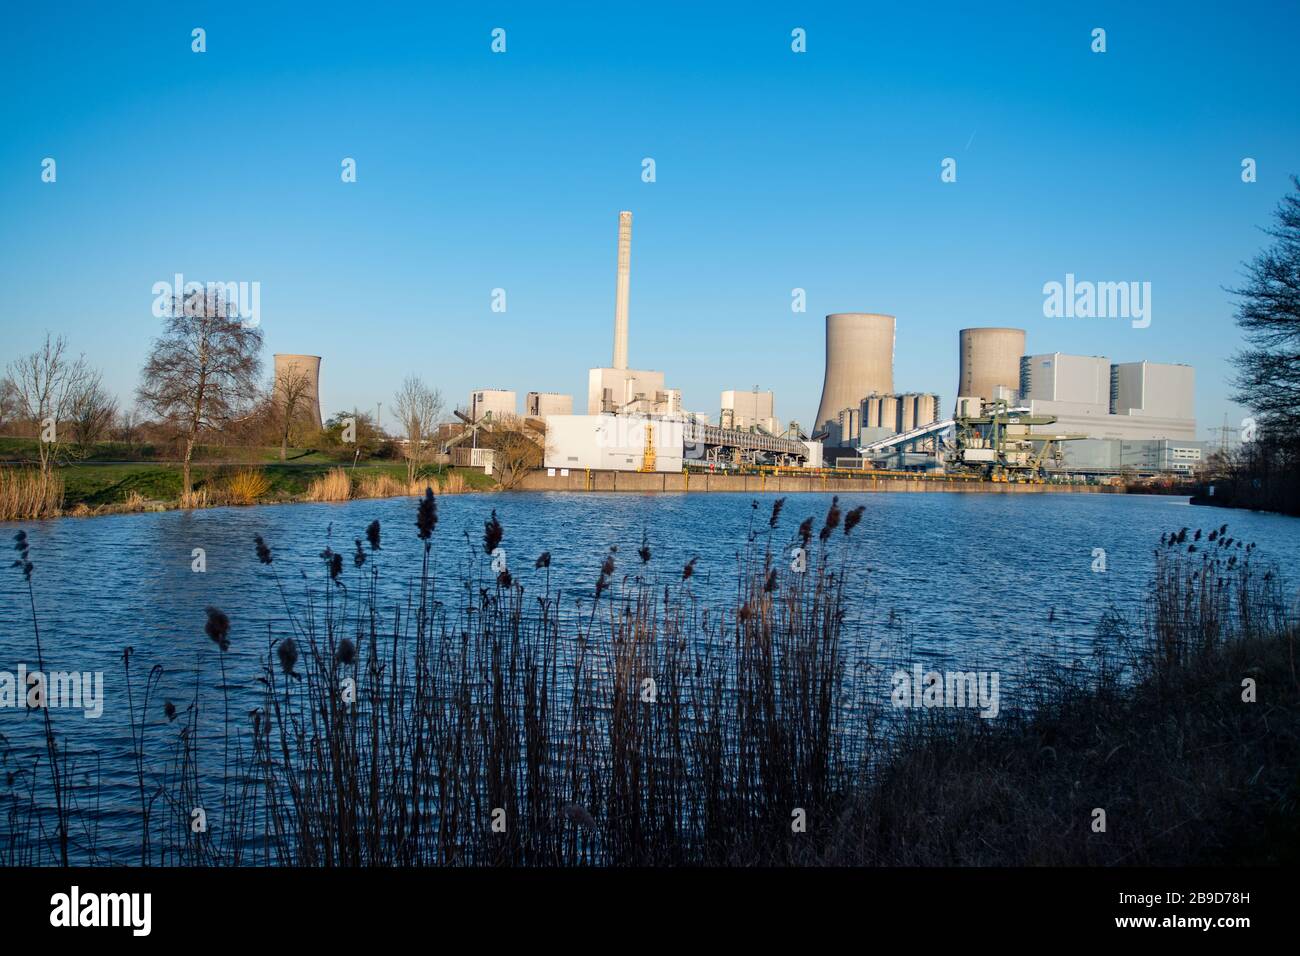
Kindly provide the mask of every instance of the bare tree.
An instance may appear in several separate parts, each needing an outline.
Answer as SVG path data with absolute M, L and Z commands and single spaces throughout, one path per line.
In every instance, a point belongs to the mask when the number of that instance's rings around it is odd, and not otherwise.
M 394 412 L 401 425 L 406 444 L 405 450 L 408 483 L 414 481 L 423 465 L 430 457 L 434 451 L 436 428 L 445 407 L 440 392 L 425 385 L 417 375 L 409 375 L 403 382 L 394 399 Z
M 544 456 L 544 434 L 538 432 L 516 416 L 507 416 L 494 425 L 484 443 L 494 451 L 493 464 L 497 479 L 502 488 L 508 490 L 518 486 L 529 472 L 541 466 Z
M 135 443 L 139 440 L 142 422 L 139 406 L 133 405 L 121 410 L 117 417 L 114 433 L 117 440 L 122 442 L 126 445 L 129 452 L 134 450 Z
M 255 399 L 260 368 L 261 331 L 242 324 L 227 301 L 215 293 L 198 290 L 174 299 L 164 333 L 154 343 L 137 392 L 139 401 L 159 418 L 169 423 L 184 442 L 183 489 L 186 496 L 192 492 L 191 464 L 195 445 L 203 431 L 219 429 Z
M 83 358 L 69 359 L 65 339 L 47 334 L 43 346 L 36 351 L 20 358 L 9 365 L 8 374 L 18 418 L 33 426 L 36 430 L 39 460 L 42 473 L 48 475 L 63 458 L 67 445 L 67 423 L 92 375 Z
M 277 419 L 280 442 L 280 458 L 282 462 L 286 460 L 288 443 L 291 431 L 303 414 L 312 396 L 314 385 L 312 378 L 305 369 L 295 365 L 290 365 L 279 370 L 276 375 L 272 387 L 272 400 Z
M 75 445 L 82 456 L 89 454 L 94 445 L 106 435 L 117 413 L 116 400 L 104 389 L 98 372 L 87 373 L 84 384 L 74 397 L 70 425 Z
M 17 389 L 11 377 L 5 376 L 0 382 L 0 431 L 9 429 L 21 415 L 20 410 Z

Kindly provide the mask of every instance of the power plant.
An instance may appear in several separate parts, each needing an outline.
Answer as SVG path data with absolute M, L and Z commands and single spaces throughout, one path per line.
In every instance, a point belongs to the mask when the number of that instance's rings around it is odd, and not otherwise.
M 1192 368 L 1148 362 L 1111 363 L 1107 357 L 1028 353 L 1026 330 L 1010 327 L 969 327 L 958 330 L 958 378 L 951 417 L 940 420 L 944 401 L 935 391 L 895 391 L 894 363 L 898 323 L 895 315 L 876 312 L 835 312 L 825 315 L 825 364 L 821 397 L 810 435 L 792 421 L 784 430 L 775 415 L 775 393 L 754 388 L 722 391 L 717 425 L 683 407 L 681 391 L 665 385 L 665 372 L 632 367 L 629 350 L 632 212 L 618 212 L 611 364 L 589 369 L 586 415 L 574 415 L 570 395 L 529 391 L 523 419 L 536 430 L 547 472 L 566 478 L 570 469 L 664 472 L 696 469 L 822 469 L 823 458 L 835 469 L 917 471 L 1018 481 L 1093 476 L 1135 468 L 1151 472 L 1192 470 L 1203 450 L 1195 440 Z M 517 393 L 504 389 L 478 389 L 472 394 L 466 422 L 513 417 Z
M 989 402 L 999 397 L 999 389 L 1005 389 L 1013 392 L 1018 389 L 1020 378 L 1020 359 L 1025 353 L 1026 332 L 1022 329 L 1008 328 L 967 328 L 959 331 L 959 377 L 956 395 L 960 397 L 977 397 Z
M 893 366 L 895 339 L 895 316 L 872 313 L 833 313 L 826 316 L 825 369 L 821 399 L 814 423 L 814 434 L 822 432 L 829 423 L 838 424 L 839 413 L 846 408 L 858 409 L 864 396 L 893 393 Z
M 274 370 L 273 399 L 281 405 L 290 394 L 295 397 L 295 415 L 310 416 L 313 425 L 318 429 L 323 426 L 319 394 L 319 374 L 321 357 L 316 355 L 294 354 L 278 354 L 273 355 Z
M 628 318 L 630 291 L 630 268 L 632 213 L 628 211 L 620 211 L 619 219 L 616 279 L 616 300 L 612 368 L 626 370 L 628 351 Z

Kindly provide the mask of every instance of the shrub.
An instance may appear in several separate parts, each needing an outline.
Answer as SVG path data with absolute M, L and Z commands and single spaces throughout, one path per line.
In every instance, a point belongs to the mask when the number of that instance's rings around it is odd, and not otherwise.
M 237 472 L 226 481 L 226 490 L 232 504 L 251 505 L 270 491 L 271 481 L 261 469 L 247 468 Z

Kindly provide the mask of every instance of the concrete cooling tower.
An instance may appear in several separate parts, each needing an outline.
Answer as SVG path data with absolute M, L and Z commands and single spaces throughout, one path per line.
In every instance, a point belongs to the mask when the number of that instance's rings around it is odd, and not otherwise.
M 887 395 L 893 393 L 893 362 L 895 335 L 895 319 L 892 315 L 861 313 L 834 313 L 826 316 L 826 358 L 823 390 L 814 429 L 821 429 L 829 422 L 837 422 L 839 412 L 846 408 L 859 408 L 862 400 L 873 393 Z
M 1020 377 L 1020 357 L 1025 354 L 1025 330 L 1010 328 L 967 328 L 959 331 L 959 381 L 957 395 L 964 397 L 978 397 L 992 401 L 999 385 L 1018 392 Z
M 296 380 L 304 380 L 306 384 L 300 391 L 298 408 L 305 409 L 304 415 L 310 416 L 316 428 L 322 427 L 322 420 L 319 397 L 319 373 L 321 357 L 312 355 L 288 354 L 274 354 L 274 371 L 275 377 L 274 396 L 276 401 L 283 402 L 287 383 Z

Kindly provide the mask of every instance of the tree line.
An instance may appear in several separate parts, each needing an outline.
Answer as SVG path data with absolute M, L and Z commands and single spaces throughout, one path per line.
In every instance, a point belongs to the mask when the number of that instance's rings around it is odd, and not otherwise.
M 278 445 L 280 461 L 287 461 L 290 446 L 310 446 L 356 460 L 387 457 L 406 459 L 408 482 L 414 482 L 461 428 L 444 422 L 446 405 L 440 391 L 413 374 L 405 377 L 390 406 L 399 426 L 396 435 L 387 434 L 373 415 L 357 410 L 340 413 L 317 425 L 315 384 L 304 369 L 288 366 L 263 385 L 262 332 L 243 321 L 231 303 L 214 292 L 200 289 L 174 296 L 162 330 L 152 344 L 131 406 L 121 407 L 103 385 L 101 374 L 81 355 L 73 355 L 65 338 L 48 334 L 41 348 L 10 363 L 0 384 L 0 432 L 36 439 L 37 463 L 43 475 L 73 461 L 90 457 L 101 443 L 114 440 L 130 448 L 146 440 L 174 446 L 181 465 L 183 494 L 190 495 L 194 487 L 192 466 L 201 445 Z M 482 445 L 499 446 L 506 474 L 513 475 L 541 464 L 541 436 L 518 421 L 505 421 L 483 431 Z

